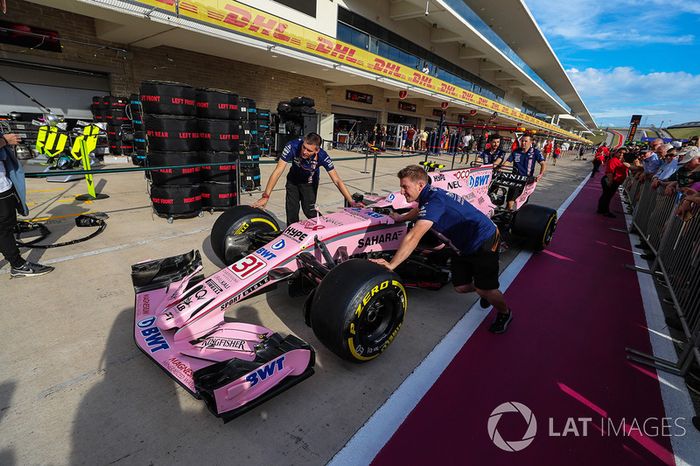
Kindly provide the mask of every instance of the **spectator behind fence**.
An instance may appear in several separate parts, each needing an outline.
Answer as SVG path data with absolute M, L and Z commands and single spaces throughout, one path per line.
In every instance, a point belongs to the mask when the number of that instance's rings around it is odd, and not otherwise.
M 686 219 L 686 214 L 690 214 L 690 210 L 693 204 L 697 204 L 700 199 L 699 191 L 700 189 L 700 148 L 693 146 L 686 149 L 680 158 L 678 163 L 681 168 L 674 174 L 675 180 L 668 184 L 666 188 L 666 194 L 672 194 L 677 190 L 684 194 L 684 196 L 677 209 L 676 214 Z
M 623 183 L 627 176 L 628 172 L 629 164 L 622 160 L 624 155 L 628 150 L 625 148 L 618 148 L 606 163 L 605 170 L 605 175 L 601 180 L 601 184 L 603 191 L 599 199 L 598 204 L 597 213 L 606 217 L 615 218 L 616 216 L 610 212 L 609 207 L 611 201 L 618 187 Z
M 688 147 L 681 155 L 678 162 L 679 168 L 672 176 L 668 178 L 669 182 L 664 184 L 667 195 L 671 195 L 675 192 L 684 188 L 688 188 L 696 182 L 700 181 L 700 148 L 696 147 Z
M 662 181 L 666 181 L 677 171 L 679 167 L 677 154 L 675 149 L 672 149 L 667 152 L 662 164 L 652 179 L 652 188 L 657 189 Z

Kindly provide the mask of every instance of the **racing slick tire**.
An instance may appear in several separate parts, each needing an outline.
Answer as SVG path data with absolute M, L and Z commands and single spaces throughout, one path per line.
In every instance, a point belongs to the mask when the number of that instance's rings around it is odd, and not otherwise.
M 382 266 L 363 259 L 351 259 L 336 266 L 324 278 L 315 291 L 310 311 L 311 326 L 318 339 L 329 349 L 341 358 L 358 363 L 367 362 L 382 354 L 394 340 L 402 325 L 407 307 L 406 293 L 398 275 Z
M 532 204 L 528 204 L 523 206 L 516 212 L 511 225 L 511 233 L 515 236 L 525 239 L 529 247 L 536 251 L 541 251 L 550 243 L 556 227 L 557 221 L 557 214 L 556 210 L 546 207 Z
M 212 248 L 218 258 L 226 265 L 230 265 L 251 252 L 249 242 L 246 248 L 246 242 L 241 242 L 239 248 L 233 247 L 227 247 L 227 238 L 231 236 L 241 236 L 256 232 L 279 233 L 280 229 L 276 219 L 263 210 L 254 208 L 250 206 L 236 206 L 223 212 L 216 220 L 211 231 L 210 240 Z

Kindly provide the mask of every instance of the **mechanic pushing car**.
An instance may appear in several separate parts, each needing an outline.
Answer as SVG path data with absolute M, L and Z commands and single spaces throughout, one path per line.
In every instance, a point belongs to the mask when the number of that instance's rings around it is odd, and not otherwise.
M 430 185 L 430 178 L 424 169 L 417 165 L 410 165 L 399 172 L 401 192 L 408 202 L 418 201 L 418 207 L 402 215 L 394 212 L 391 216 L 397 222 L 417 219 L 414 226 L 403 239 L 390 263 L 383 259 L 370 259 L 374 262 L 393 270 L 409 257 L 425 234 L 432 229 L 445 244 L 454 251 L 451 261 L 452 280 L 455 290 L 459 293 L 477 292 L 480 297 L 480 304 L 485 309 L 490 303 L 499 311 L 489 330 L 494 333 L 504 333 L 512 320 L 512 313 L 499 289 L 499 252 L 500 234 L 494 223 L 485 215 L 456 193 L 452 193 Z
M 288 163 L 292 164 L 287 176 L 286 189 L 286 213 L 288 225 L 299 221 L 299 204 L 308 219 L 317 215 L 315 208 L 319 182 L 319 170 L 321 166 L 325 168 L 333 182 L 345 199 L 352 206 L 356 206 L 351 195 L 337 172 L 329 155 L 321 148 L 322 138 L 316 133 L 311 132 L 304 137 L 289 142 L 284 149 L 276 167 L 270 177 L 261 198 L 251 206 L 264 209 L 276 184 Z
M 534 175 L 535 163 L 539 163 L 540 167 L 538 176 L 533 179 L 538 183 L 546 171 L 546 162 L 544 157 L 541 152 L 532 146 L 532 136 L 528 135 L 524 135 L 521 139 L 519 148 L 512 151 L 506 162 L 513 162 L 513 172 L 531 179 Z M 510 189 L 508 193 L 507 202 L 507 209 L 513 210 L 515 199 L 522 193 L 522 189 Z M 503 161 L 501 156 L 494 161 L 494 165 L 499 168 Z

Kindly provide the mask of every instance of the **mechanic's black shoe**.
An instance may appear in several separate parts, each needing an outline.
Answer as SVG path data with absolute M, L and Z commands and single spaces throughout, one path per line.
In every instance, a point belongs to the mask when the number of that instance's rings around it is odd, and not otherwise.
M 655 255 L 653 253 L 649 252 L 650 253 L 647 253 L 640 255 L 641 258 L 645 260 L 653 260 L 655 259 Z
M 479 303 L 481 308 L 484 309 L 488 308 L 491 305 L 487 299 L 483 297 L 480 297 Z
M 12 278 L 26 277 L 39 276 L 47 274 L 54 270 L 54 267 L 50 266 L 46 266 L 29 262 L 25 262 L 25 264 L 20 267 L 12 267 L 10 273 Z
M 638 243 L 634 245 L 636 247 L 634 248 L 644 249 L 648 249 L 648 247 L 646 243 Z
M 505 332 L 513 318 L 510 308 L 507 314 L 498 312 L 496 318 L 489 328 L 489 331 L 496 334 L 500 334 Z

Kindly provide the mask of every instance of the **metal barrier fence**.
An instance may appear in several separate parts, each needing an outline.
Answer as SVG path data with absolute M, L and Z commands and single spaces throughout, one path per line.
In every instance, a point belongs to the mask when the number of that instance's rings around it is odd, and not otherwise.
M 630 177 L 623 187 L 633 208 L 633 227 L 642 239 L 656 255 L 650 269 L 633 268 L 639 271 L 652 274 L 668 291 L 669 297 L 678 316 L 685 341 L 676 363 L 634 350 L 628 349 L 630 359 L 645 364 L 682 376 L 687 374 L 694 359 L 700 365 L 700 270 L 700 207 L 696 205 L 689 207 L 683 216 L 677 215 L 677 211 L 683 200 L 683 196 L 677 192 L 667 196 L 662 187 L 654 189 L 649 182 L 641 183 Z

